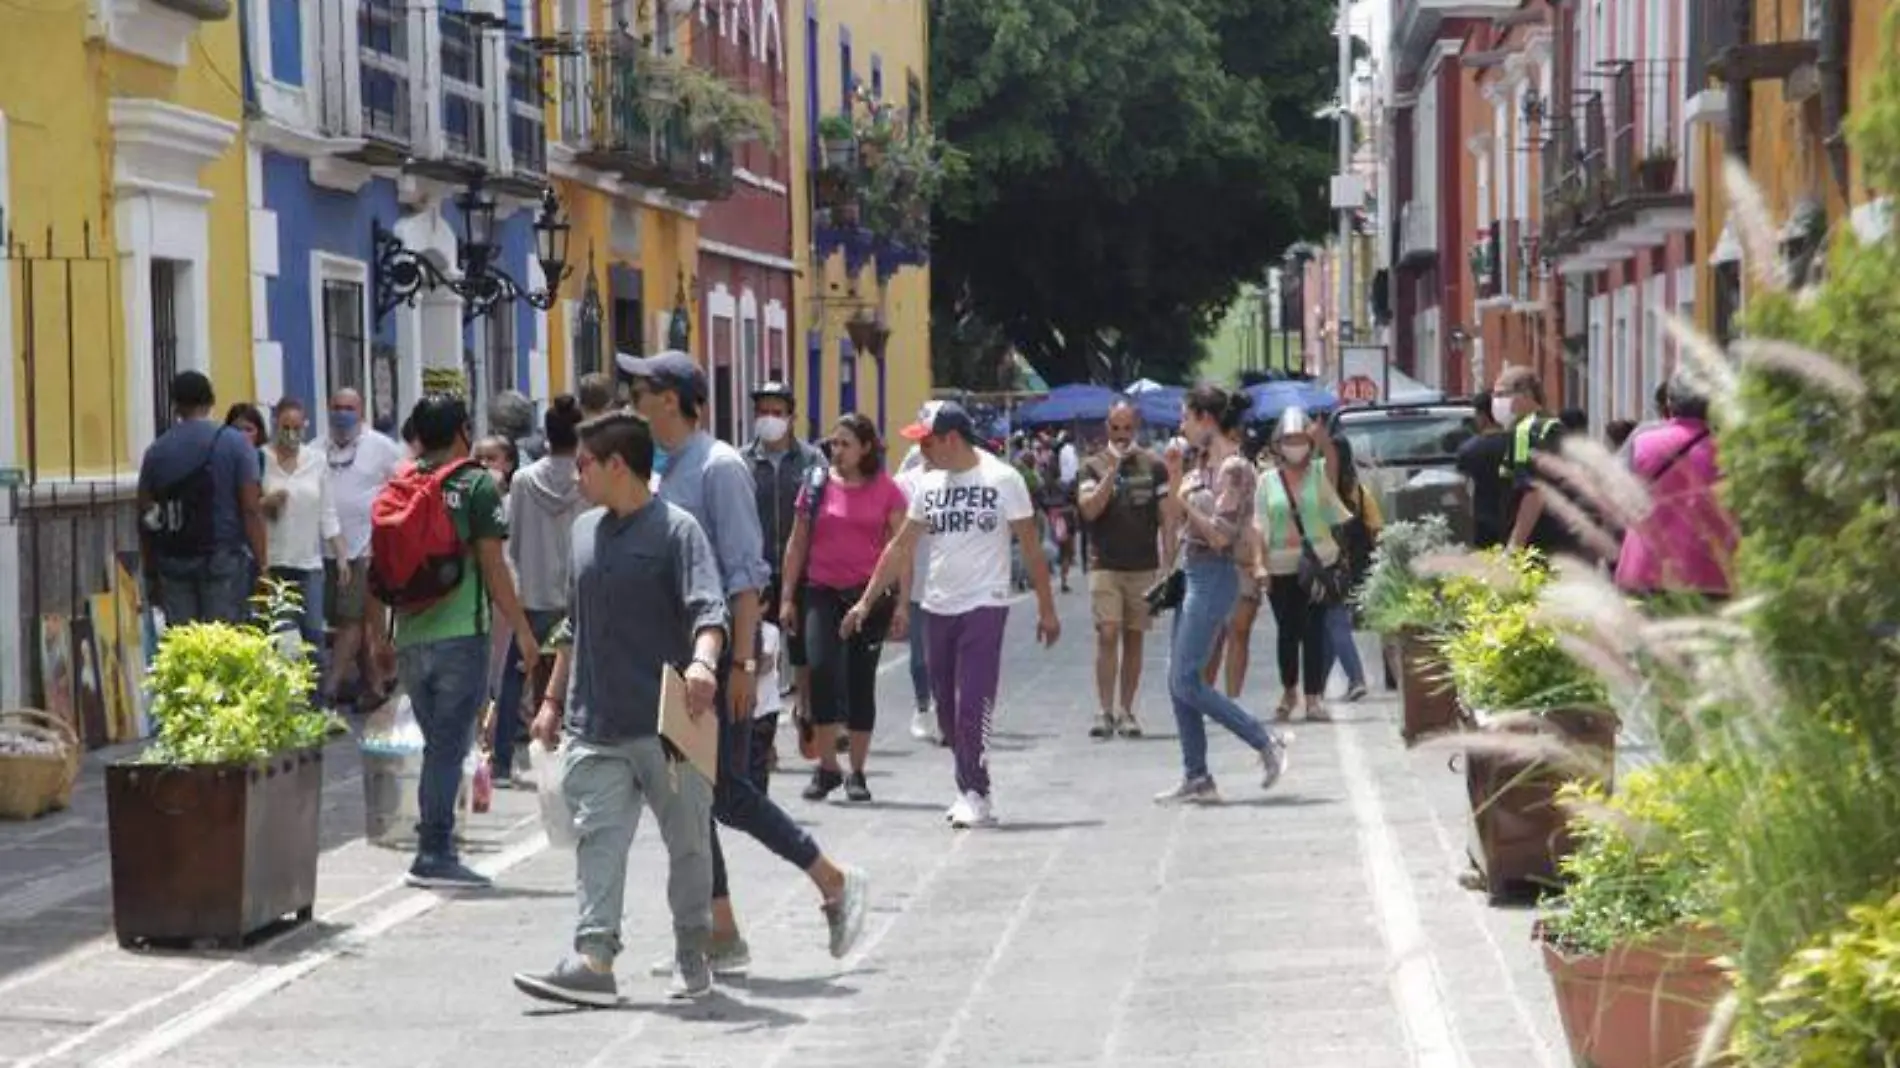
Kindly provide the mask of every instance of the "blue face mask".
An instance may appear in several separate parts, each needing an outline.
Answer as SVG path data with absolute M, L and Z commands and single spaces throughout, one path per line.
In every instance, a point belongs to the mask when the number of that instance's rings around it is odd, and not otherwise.
M 657 475 L 663 475 L 669 467 L 671 456 L 670 451 L 656 444 L 653 462 L 653 473 Z
M 347 437 L 357 429 L 360 419 L 358 413 L 351 411 L 332 411 L 329 416 L 329 424 L 333 433 L 341 437 Z

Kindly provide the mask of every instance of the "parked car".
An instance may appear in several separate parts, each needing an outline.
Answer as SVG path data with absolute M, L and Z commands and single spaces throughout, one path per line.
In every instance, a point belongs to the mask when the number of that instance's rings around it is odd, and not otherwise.
M 1469 489 L 1454 465 L 1458 447 L 1476 433 L 1475 415 L 1469 402 L 1450 400 L 1423 405 L 1375 405 L 1344 407 L 1332 414 L 1328 425 L 1335 438 L 1347 442 L 1364 484 L 1376 495 L 1382 513 L 1388 521 L 1414 519 L 1433 513 L 1446 515 L 1462 543 L 1470 543 L 1472 523 Z

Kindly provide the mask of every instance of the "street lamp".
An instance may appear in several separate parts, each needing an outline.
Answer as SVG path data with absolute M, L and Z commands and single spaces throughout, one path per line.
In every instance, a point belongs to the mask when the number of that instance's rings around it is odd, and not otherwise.
M 377 322 L 399 305 L 412 305 L 423 291 L 445 288 L 461 297 L 466 305 L 465 318 L 472 319 L 490 314 L 496 306 L 520 300 L 540 310 L 548 310 L 558 298 L 559 285 L 566 275 L 570 226 L 551 187 L 543 190 L 540 210 L 532 225 L 537 257 L 545 280 L 543 289 L 527 290 L 498 265 L 496 202 L 485 191 L 480 173 L 471 177 L 467 190 L 454 199 L 464 223 L 457 259 L 458 277 L 451 278 L 424 255 L 410 249 L 378 220 L 372 220 L 373 271 Z

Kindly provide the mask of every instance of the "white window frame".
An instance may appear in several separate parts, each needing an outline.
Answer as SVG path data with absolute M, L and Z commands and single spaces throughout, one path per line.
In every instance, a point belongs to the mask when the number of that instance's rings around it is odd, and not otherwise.
M 1659 312 L 1668 308 L 1668 289 L 1670 277 L 1667 273 L 1658 272 L 1648 278 L 1643 299 L 1642 327 L 1643 331 L 1642 380 L 1636 395 L 1635 418 L 1647 416 L 1651 397 L 1656 387 L 1666 379 L 1667 365 L 1665 358 L 1665 337 Z
M 1585 401 L 1593 432 L 1600 432 L 1604 417 L 1601 413 L 1610 394 L 1610 362 L 1608 338 L 1609 333 L 1610 301 L 1608 294 L 1597 294 L 1591 298 L 1589 308 L 1588 343 L 1589 385 L 1590 395 Z
M 768 377 L 775 378 L 789 385 L 792 380 L 793 354 L 789 346 L 789 323 L 786 308 L 782 302 L 775 298 L 766 302 L 764 310 L 764 363 Z M 775 350 L 783 355 L 784 364 L 773 371 L 771 355 Z
M 738 305 L 738 315 L 734 333 L 733 356 L 737 371 L 734 377 L 737 394 L 733 408 L 736 424 L 734 442 L 750 441 L 752 416 L 750 400 L 752 390 L 763 381 L 761 359 L 763 336 L 757 298 L 751 287 L 742 287 Z M 748 334 L 756 340 L 749 354 L 746 347 Z
M 1612 389 L 1608 404 L 1603 406 L 1599 420 L 1593 423 L 1593 432 L 1600 435 L 1609 420 L 1623 417 L 1629 409 L 1629 399 L 1636 379 L 1635 342 L 1632 321 L 1635 306 L 1636 288 L 1634 284 L 1626 284 L 1611 295 L 1611 373 Z
M 309 291 L 315 396 L 305 399 L 311 406 L 325 406 L 332 393 L 330 377 L 324 294 L 326 283 L 334 281 L 360 285 L 363 296 L 360 309 L 363 341 L 362 394 L 365 413 L 374 411 L 376 407 L 372 352 L 375 341 L 369 264 L 362 260 L 320 250 L 310 252 Z
M 20 530 L 12 515 L 14 504 L 11 494 L 0 495 L 0 705 L 19 708 L 25 703 L 21 685 L 24 663 L 19 558 Z M 14 468 L 17 462 L 16 434 L 27 424 L 17 406 L 13 369 L 15 357 L 11 266 L 0 255 L 0 415 L 4 415 L 4 429 L 0 431 L 0 467 Z M 0 233 L 10 207 L 9 128 L 6 112 L 0 108 Z
M 709 380 L 715 377 L 717 355 L 715 343 L 715 324 L 720 321 L 726 322 L 733 340 L 731 358 L 734 369 L 740 361 L 740 348 L 738 336 L 738 303 L 725 283 L 721 282 L 715 284 L 705 299 L 705 320 L 703 334 L 704 357 L 703 368 Z M 705 415 L 704 422 L 714 436 L 730 441 L 739 439 L 724 437 L 728 428 L 716 425 L 717 405 L 713 404 Z M 728 388 L 731 408 L 737 419 L 740 409 L 737 374 L 730 374 Z

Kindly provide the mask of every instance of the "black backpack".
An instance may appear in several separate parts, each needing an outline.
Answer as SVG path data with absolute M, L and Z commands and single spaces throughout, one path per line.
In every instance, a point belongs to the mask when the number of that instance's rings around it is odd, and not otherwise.
M 216 547 L 215 524 L 215 482 L 211 469 L 221 437 L 230 428 L 221 426 L 215 432 L 200 463 L 184 476 L 154 490 L 151 505 L 143 521 L 152 548 L 158 556 L 176 558 L 202 558 L 212 554 Z

